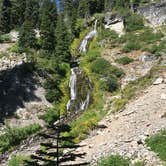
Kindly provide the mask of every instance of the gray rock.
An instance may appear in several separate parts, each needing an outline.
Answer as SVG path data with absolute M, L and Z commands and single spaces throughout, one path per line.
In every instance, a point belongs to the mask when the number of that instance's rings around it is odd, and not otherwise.
M 153 83 L 153 85 L 158 85 L 162 83 L 163 82 L 163 78 L 160 77 L 156 79 Z
M 164 94 L 161 94 L 161 98 L 162 100 L 166 100 L 166 94 L 162 93 Z

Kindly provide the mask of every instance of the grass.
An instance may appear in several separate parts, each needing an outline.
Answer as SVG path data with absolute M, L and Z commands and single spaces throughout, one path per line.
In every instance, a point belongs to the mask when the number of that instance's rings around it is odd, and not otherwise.
M 125 65 L 130 63 L 134 61 L 135 60 L 129 57 L 125 56 L 125 57 L 118 58 L 114 61 L 120 64 Z
M 22 140 L 24 140 L 41 129 L 40 125 L 36 124 L 32 124 L 32 125 L 27 126 L 23 128 L 15 128 L 7 127 L 7 128 L 4 134 L 2 135 L 0 135 L 0 152 L 3 153 L 6 151 L 11 149 L 11 148 L 20 144 Z
M 140 161 L 136 163 L 132 164 L 131 165 L 131 160 L 129 158 L 125 158 L 119 155 L 111 155 L 109 156 L 108 156 L 104 158 L 99 161 L 98 160 L 97 166 L 145 166 L 145 162 L 144 161 Z
M 110 156 L 109 156 L 105 158 L 98 162 L 97 166 L 130 166 L 131 164 L 129 159 L 126 159 L 121 156 L 117 155 L 112 155 Z
M 157 153 L 157 154 L 161 160 L 166 161 L 166 129 L 161 131 L 160 131 L 158 134 L 154 135 L 151 137 L 147 139 L 146 139 L 145 143 L 146 141 L 146 143 L 151 149 L 153 151 L 156 153 Z

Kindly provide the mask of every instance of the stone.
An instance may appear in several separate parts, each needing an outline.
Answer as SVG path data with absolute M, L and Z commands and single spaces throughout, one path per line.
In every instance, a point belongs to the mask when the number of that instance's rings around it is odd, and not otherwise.
M 160 77 L 156 79 L 153 83 L 153 85 L 158 85 L 162 83 L 163 82 L 163 78 Z
M 109 127 L 103 122 L 99 122 L 97 126 L 97 128 L 104 129 Z
M 164 94 L 161 94 L 161 98 L 162 100 L 166 100 L 166 94 L 162 93 Z

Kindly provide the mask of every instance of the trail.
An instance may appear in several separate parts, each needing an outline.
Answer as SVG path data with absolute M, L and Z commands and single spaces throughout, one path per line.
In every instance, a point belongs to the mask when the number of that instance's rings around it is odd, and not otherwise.
M 82 159 L 79 159 L 73 163 L 77 163 L 83 161 L 87 161 L 95 164 L 98 159 L 109 154 L 119 154 L 133 159 L 133 161 L 141 160 L 141 161 L 145 160 L 147 166 L 153 165 L 158 166 L 162 165 L 162 163 L 156 155 L 146 146 L 144 142 L 146 138 L 156 133 L 160 130 L 166 127 L 166 118 L 162 118 L 162 116 L 166 111 L 166 99 L 161 96 L 166 95 L 166 82 L 158 85 L 152 85 L 148 88 L 138 97 L 133 101 L 132 101 L 127 105 L 125 110 L 121 112 L 113 114 L 108 115 L 100 122 L 108 127 L 104 129 L 98 129 L 91 132 L 89 137 L 81 142 L 80 144 L 85 146 L 80 148 L 76 149 L 75 153 L 81 152 L 85 152 L 86 156 Z

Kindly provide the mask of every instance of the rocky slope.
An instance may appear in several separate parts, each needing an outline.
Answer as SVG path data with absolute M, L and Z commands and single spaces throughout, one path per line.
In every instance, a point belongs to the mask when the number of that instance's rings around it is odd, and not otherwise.
M 139 96 L 135 100 L 130 102 L 123 111 L 113 114 L 107 115 L 99 124 L 107 128 L 102 129 L 98 129 L 91 132 L 88 139 L 83 140 L 80 144 L 84 146 L 75 150 L 75 153 L 84 152 L 86 153 L 86 157 L 82 159 L 77 160 L 76 162 L 80 162 L 87 161 L 92 162 L 94 165 L 98 159 L 109 154 L 119 154 L 128 157 L 132 158 L 133 162 L 140 160 L 145 160 L 147 166 L 151 165 L 158 166 L 162 165 L 162 163 L 158 157 L 146 146 L 144 142 L 146 138 L 156 133 L 160 130 L 166 127 L 166 119 L 161 117 L 166 111 L 166 80 L 161 83 L 154 83 L 158 85 L 152 85 L 148 88 Z M 166 72 L 163 77 L 166 79 Z

